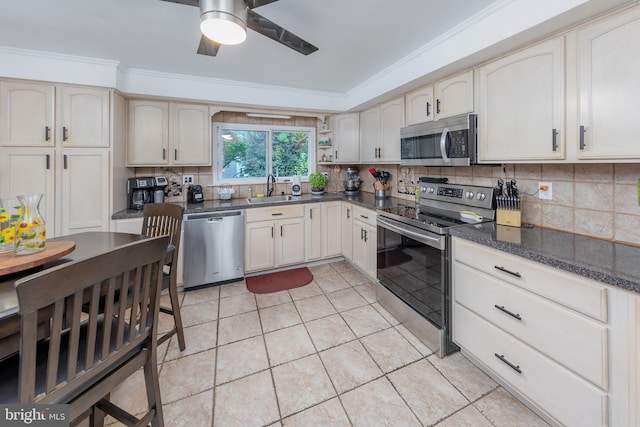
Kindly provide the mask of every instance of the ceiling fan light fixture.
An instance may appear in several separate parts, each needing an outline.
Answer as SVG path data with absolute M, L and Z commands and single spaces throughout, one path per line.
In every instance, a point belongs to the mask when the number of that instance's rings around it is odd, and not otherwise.
M 246 30 L 247 8 L 243 0 L 200 0 L 200 5 L 201 21 L 200 28 L 203 35 L 216 42 L 225 45 L 236 45 L 246 41 Z

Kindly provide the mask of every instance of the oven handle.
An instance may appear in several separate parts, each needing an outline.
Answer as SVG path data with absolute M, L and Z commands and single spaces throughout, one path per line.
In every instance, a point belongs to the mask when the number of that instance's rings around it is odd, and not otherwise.
M 450 159 L 447 155 L 446 150 L 446 140 L 450 133 L 450 129 L 446 127 L 445 127 L 442 132 L 440 140 L 440 148 L 441 154 L 443 161 L 446 165 L 450 163 Z
M 377 220 L 378 222 L 378 226 L 385 228 L 404 236 L 408 237 L 432 247 L 442 250 L 444 249 L 444 244 L 441 237 L 433 237 L 426 235 L 422 233 L 415 232 L 399 227 L 385 219 L 379 216 L 378 216 Z

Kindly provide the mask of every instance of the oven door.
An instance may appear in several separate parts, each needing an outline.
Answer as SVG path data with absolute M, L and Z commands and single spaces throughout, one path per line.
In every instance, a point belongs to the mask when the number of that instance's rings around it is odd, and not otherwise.
M 383 216 L 379 214 L 377 220 L 377 278 L 380 285 L 376 293 L 377 301 L 390 312 L 421 341 L 435 352 L 438 356 L 442 357 L 460 349 L 451 341 L 450 330 L 450 271 L 448 265 L 447 238 Z
M 443 310 L 445 310 L 448 272 L 446 267 L 445 236 L 434 234 L 391 219 L 379 216 L 377 229 L 379 246 L 377 254 L 377 277 L 380 284 L 434 325 L 441 329 L 443 328 Z

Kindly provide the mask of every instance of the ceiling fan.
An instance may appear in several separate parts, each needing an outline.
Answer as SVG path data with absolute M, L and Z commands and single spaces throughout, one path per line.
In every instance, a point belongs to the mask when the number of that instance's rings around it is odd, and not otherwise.
M 308 55 L 318 50 L 318 48 L 252 10 L 256 8 L 279 0 L 161 0 L 169 2 L 199 7 L 200 9 L 202 35 L 197 53 L 202 55 L 215 56 L 222 44 L 238 44 L 244 41 L 247 27 L 304 55 Z M 210 34 L 209 32 L 214 26 L 226 28 L 232 32 L 231 38 Z M 204 35 L 209 33 L 209 37 Z

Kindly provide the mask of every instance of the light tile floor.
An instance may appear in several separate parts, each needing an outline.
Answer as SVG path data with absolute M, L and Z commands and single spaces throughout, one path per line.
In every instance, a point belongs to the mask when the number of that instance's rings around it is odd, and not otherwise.
M 272 294 L 254 294 L 247 291 L 244 281 L 182 293 L 182 308 L 187 346 L 185 352 L 179 352 L 175 337 L 159 348 L 159 370 L 165 420 L 167 426 L 408 426 L 543 426 L 547 424 L 472 364 L 458 352 L 440 360 L 375 301 L 374 288 L 365 277 L 344 261 L 313 267 L 314 281 L 304 287 Z M 144 384 L 139 372 L 112 393 L 112 400 L 135 413 L 145 409 Z M 159 329 L 168 330 L 172 323 L 170 316 L 162 316 Z

